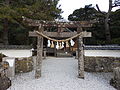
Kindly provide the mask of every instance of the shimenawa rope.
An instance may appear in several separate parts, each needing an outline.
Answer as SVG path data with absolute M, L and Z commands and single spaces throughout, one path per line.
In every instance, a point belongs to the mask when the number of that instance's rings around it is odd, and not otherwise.
M 54 39 L 47 36 L 40 32 L 36 31 L 37 34 L 43 36 L 43 37 L 48 39 L 49 40 L 56 42 L 65 42 L 75 38 L 79 36 L 82 36 L 83 32 L 82 32 L 71 37 L 66 39 L 60 40 Z

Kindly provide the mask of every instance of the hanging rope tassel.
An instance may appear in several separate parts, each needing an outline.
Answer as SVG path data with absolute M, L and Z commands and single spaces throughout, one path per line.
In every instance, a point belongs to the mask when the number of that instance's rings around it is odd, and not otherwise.
M 59 49 L 62 49 L 62 43 L 59 43 Z
M 70 42 L 72 47 L 73 45 L 74 47 L 75 42 L 71 39 Z
M 66 41 L 66 47 L 69 47 L 68 41 Z
M 52 40 L 51 43 L 51 48 L 54 48 L 54 44 Z
M 48 40 L 48 45 L 46 46 L 50 47 L 50 40 Z
M 56 48 L 59 49 L 59 43 L 57 42 Z
M 62 48 L 64 48 L 64 42 L 62 42 Z

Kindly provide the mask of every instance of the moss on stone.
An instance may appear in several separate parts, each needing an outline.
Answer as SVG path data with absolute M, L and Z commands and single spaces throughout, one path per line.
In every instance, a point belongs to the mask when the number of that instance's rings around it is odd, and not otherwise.
M 120 66 L 120 58 L 118 57 L 90 57 L 86 56 L 85 59 L 85 71 L 90 72 L 112 72 L 113 70 L 113 68 Z
M 15 72 L 18 73 L 22 73 L 23 71 L 23 73 L 32 71 L 33 69 L 33 62 L 32 57 L 28 57 L 30 58 L 16 58 L 15 61 Z

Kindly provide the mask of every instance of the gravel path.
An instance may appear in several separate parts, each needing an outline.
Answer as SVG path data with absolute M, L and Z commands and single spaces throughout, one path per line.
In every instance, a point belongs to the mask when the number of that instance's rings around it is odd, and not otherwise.
M 47 58 L 47 59 L 43 61 L 42 68 L 42 77 L 38 79 L 35 79 L 34 76 L 34 71 L 33 71 L 29 73 L 20 74 L 15 76 L 15 77 L 12 81 L 12 86 L 7 90 L 116 90 L 116 89 L 109 85 L 109 81 L 112 75 L 109 73 L 91 73 L 85 72 L 85 80 L 77 78 L 77 60 L 76 60 L 73 58 Z

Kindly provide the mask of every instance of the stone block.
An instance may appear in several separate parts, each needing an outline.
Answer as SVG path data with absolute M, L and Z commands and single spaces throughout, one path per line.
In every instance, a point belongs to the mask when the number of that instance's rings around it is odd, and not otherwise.
M 15 75 L 15 58 L 11 57 L 5 57 L 4 56 L 3 61 L 5 61 L 9 63 L 9 67 L 6 71 L 7 78 L 8 77 L 14 77 Z
M 113 69 L 113 75 L 114 77 L 110 80 L 110 84 L 118 90 L 120 90 L 120 67 L 117 67 Z
M 15 73 L 22 73 L 23 72 L 24 73 L 32 71 L 34 68 L 34 63 L 32 59 L 32 57 L 26 57 L 22 58 L 16 58 L 15 61 Z

